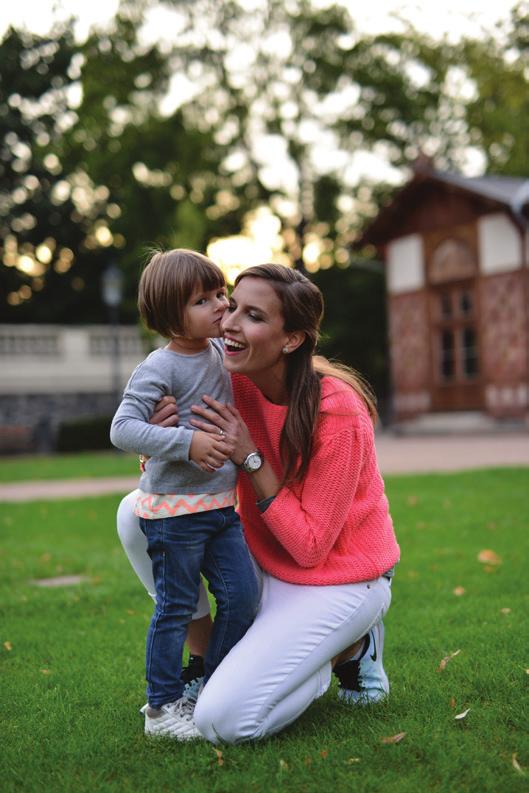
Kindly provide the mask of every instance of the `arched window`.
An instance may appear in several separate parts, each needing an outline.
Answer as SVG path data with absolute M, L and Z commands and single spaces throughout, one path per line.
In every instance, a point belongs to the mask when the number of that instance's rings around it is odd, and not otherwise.
M 431 284 L 439 284 L 461 279 L 472 277 L 476 274 L 476 260 L 472 250 L 466 241 L 452 237 L 444 240 L 436 247 L 431 256 L 429 268 L 429 279 Z

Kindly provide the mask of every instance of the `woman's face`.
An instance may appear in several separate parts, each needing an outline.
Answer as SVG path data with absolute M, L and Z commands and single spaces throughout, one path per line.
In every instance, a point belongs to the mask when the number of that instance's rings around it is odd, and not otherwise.
M 285 333 L 281 302 L 271 285 L 263 278 L 248 276 L 242 279 L 233 291 L 229 306 L 222 320 L 221 327 L 225 342 L 225 367 L 230 373 L 238 372 L 247 375 L 267 375 L 283 378 L 284 360 L 283 348 L 288 345 L 293 334 Z

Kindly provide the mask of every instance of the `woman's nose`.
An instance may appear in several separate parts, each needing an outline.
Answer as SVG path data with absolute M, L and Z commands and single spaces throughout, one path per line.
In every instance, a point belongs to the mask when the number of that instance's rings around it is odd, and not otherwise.
M 233 329 L 233 313 L 226 311 L 221 321 L 221 330 L 224 332 L 229 329 Z

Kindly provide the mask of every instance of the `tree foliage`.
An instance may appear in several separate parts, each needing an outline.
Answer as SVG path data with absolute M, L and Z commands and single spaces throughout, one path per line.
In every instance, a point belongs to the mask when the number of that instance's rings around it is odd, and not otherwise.
M 322 272 L 316 277 L 326 292 L 328 352 L 339 342 L 340 357 L 363 362 L 362 350 L 371 350 L 363 367 L 383 389 L 384 374 L 378 363 L 384 347 L 382 276 L 357 267 L 351 259 L 351 245 L 360 227 L 389 195 L 392 187 L 360 164 L 371 156 L 385 161 L 402 180 L 407 166 L 421 151 L 434 157 L 437 167 L 464 170 L 470 155 L 479 155 L 488 171 L 520 176 L 529 173 L 529 153 L 524 125 L 529 108 L 529 4 L 523 0 L 499 33 L 454 44 L 432 39 L 409 26 L 400 34 L 361 35 L 344 3 L 330 1 L 325 8 L 308 0 L 122 0 L 118 14 L 104 28 L 92 30 L 85 42 L 74 41 L 68 25 L 56 27 L 44 38 L 11 28 L 0 43 L 0 227 L 3 264 L 0 268 L 0 297 L 4 322 L 91 322 L 105 319 L 100 290 L 101 273 L 110 262 L 117 262 L 127 276 L 123 318 L 134 321 L 137 276 L 149 246 L 188 246 L 204 250 L 211 239 L 238 233 L 248 212 L 266 203 L 280 219 L 284 248 L 292 263 Z M 161 6 L 169 13 L 164 39 L 154 42 L 145 36 L 145 21 Z M 369 305 L 371 319 L 363 323 L 378 337 L 374 348 L 352 334 L 354 316 Z M 341 300 L 340 284 L 359 300 Z

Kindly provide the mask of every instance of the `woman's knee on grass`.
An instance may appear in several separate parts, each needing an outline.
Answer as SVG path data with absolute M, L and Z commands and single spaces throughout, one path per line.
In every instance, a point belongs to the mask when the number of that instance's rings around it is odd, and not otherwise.
M 234 744 L 255 737 L 258 726 L 254 720 L 244 713 L 245 707 L 244 703 L 237 700 L 237 692 L 233 692 L 233 698 L 226 692 L 219 696 L 218 688 L 206 687 L 199 698 L 194 713 L 194 720 L 198 728 L 204 737 L 213 744 L 223 743 Z

